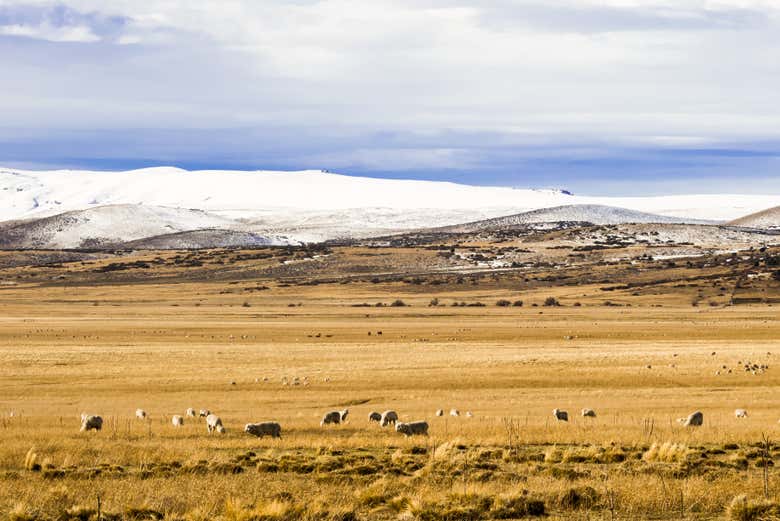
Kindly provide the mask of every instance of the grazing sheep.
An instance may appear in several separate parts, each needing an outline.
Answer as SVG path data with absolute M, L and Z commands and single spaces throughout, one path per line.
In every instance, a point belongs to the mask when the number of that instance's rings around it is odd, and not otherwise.
M 199 413 L 199 417 L 207 418 L 212 412 L 207 409 L 200 409 Z
M 340 420 L 342 423 L 345 422 L 347 417 L 349 413 L 349 409 L 345 409 L 341 411 L 339 411 L 340 415 Z
M 472 412 L 471 411 L 467 411 L 466 413 L 466 417 L 468 418 L 472 418 L 474 416 Z
M 80 431 L 84 432 L 90 430 L 101 431 L 103 424 L 103 420 L 101 416 L 95 415 L 89 415 L 84 412 L 81 416 L 81 426 Z
M 321 427 L 328 424 L 336 424 L 336 425 L 341 423 L 341 411 L 331 411 L 326 413 L 325 414 L 320 423 Z
M 262 437 L 265 435 L 269 435 L 273 438 L 281 438 L 281 427 L 278 422 L 269 421 L 269 422 L 251 423 L 245 424 L 244 432 L 258 437 Z
M 748 413 L 747 410 L 743 409 L 736 409 L 735 412 L 735 417 L 738 418 L 746 418 L 748 417 Z
M 213 414 L 209 414 L 206 418 L 206 421 L 208 432 L 211 433 L 215 431 L 221 434 L 225 432 L 224 425 L 223 427 L 222 421 L 219 417 Z
M 400 422 L 396 423 L 395 428 L 396 432 L 402 433 L 406 436 L 421 435 L 428 435 L 428 430 L 429 426 L 427 422 L 423 421 L 415 421 L 406 423 Z
M 180 415 L 173 415 L 171 421 L 173 426 L 175 427 L 179 427 L 184 425 L 184 418 Z
M 145 420 L 147 417 L 147 412 L 142 409 L 137 409 L 135 413 L 136 418 L 141 420 Z
M 683 424 L 683 425 L 687 427 L 692 426 L 699 426 L 703 425 L 703 412 L 697 411 L 688 416 Z
M 378 412 L 375 411 L 368 414 L 368 421 L 371 422 L 380 422 L 382 418 L 382 415 Z
M 382 413 L 381 417 L 380 426 L 385 427 L 391 423 L 395 425 L 398 421 L 398 414 L 392 410 L 388 410 Z
M 568 422 L 568 413 L 565 411 L 557 409 L 554 409 L 553 412 L 554 417 L 559 421 L 563 421 Z
M 442 409 L 438 409 L 435 414 L 438 417 L 442 417 L 444 415 L 444 411 Z
M 196 410 L 195 412 L 194 408 L 188 408 L 185 413 L 186 416 L 189 417 L 196 417 Z
M 455 410 L 454 408 L 450 410 L 450 416 L 457 417 L 461 414 L 460 413 L 456 408 Z
M 596 417 L 596 413 L 593 409 L 587 408 L 583 408 L 580 414 L 584 417 L 594 418 Z

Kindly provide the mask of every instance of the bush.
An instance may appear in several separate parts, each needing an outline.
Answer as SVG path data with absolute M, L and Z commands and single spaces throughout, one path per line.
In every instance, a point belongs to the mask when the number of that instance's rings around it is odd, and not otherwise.
M 522 307 L 523 305 L 523 301 L 521 300 L 515 300 L 512 304 L 513 307 Z
M 741 495 L 734 498 L 728 509 L 728 518 L 735 521 L 767 521 L 777 519 L 780 514 L 780 504 L 768 501 L 750 501 L 745 495 Z
M 509 300 L 501 299 L 496 302 L 496 306 L 501 307 L 507 307 L 511 305 L 511 303 Z
M 402 300 L 398 299 L 397 299 L 391 303 L 391 307 L 406 307 L 407 305 Z
M 439 304 L 439 300 L 438 298 L 434 298 L 429 302 L 429 306 L 432 307 L 437 307 Z
M 544 302 L 544 306 L 549 307 L 554 307 L 559 306 L 561 305 L 558 300 L 554 297 L 547 297 Z

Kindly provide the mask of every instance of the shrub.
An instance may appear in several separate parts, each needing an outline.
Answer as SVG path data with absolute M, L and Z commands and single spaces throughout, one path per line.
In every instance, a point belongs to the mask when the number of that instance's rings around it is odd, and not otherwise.
M 501 299 L 496 302 L 496 306 L 501 307 L 507 307 L 511 305 L 511 303 L 509 300 Z
M 515 300 L 512 304 L 513 307 L 522 307 L 523 305 L 523 301 L 521 300 Z
M 544 302 L 544 306 L 550 307 L 554 307 L 559 306 L 561 305 L 558 300 L 554 297 L 547 297 Z
M 434 298 L 429 302 L 429 306 L 432 307 L 437 307 L 439 304 L 439 300 L 438 298 Z
M 760 521 L 777 519 L 780 514 L 780 506 L 777 502 L 763 501 L 750 501 L 745 495 L 741 495 L 734 498 L 727 510 L 728 518 L 735 521 Z
M 404 307 L 408 305 L 402 301 L 403 300 L 397 299 L 391 303 L 391 307 Z

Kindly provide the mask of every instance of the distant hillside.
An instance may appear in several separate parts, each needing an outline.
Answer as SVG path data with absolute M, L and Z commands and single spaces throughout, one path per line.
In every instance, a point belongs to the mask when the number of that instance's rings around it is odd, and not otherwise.
M 506 216 L 441 228 L 441 231 L 464 233 L 532 224 L 560 222 L 580 222 L 600 225 L 638 223 L 679 224 L 714 224 L 714 222 L 687 218 L 664 216 L 611 206 L 586 204 L 582 205 L 570 205 L 547 208 Z
M 133 249 L 152 249 L 156 250 L 175 249 L 198 249 L 244 247 L 253 247 L 288 244 L 294 243 L 283 238 L 265 236 L 250 232 L 219 229 L 204 229 L 198 230 L 181 232 L 140 239 L 119 244 L 118 247 Z
M 769 229 L 780 229 L 780 206 L 776 206 L 756 213 L 751 214 L 729 222 L 728 225 L 752 228 Z
M 233 221 L 198 210 L 194 210 L 138 205 L 110 205 L 63 213 L 48 217 L 0 224 L 0 249 L 49 249 L 92 248 L 154 236 L 197 229 L 236 226 Z

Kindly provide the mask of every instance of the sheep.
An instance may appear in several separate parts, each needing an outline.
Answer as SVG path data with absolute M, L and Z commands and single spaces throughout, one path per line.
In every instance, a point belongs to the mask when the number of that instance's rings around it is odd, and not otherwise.
M 381 416 L 381 420 L 380 423 L 382 427 L 385 427 L 391 423 L 395 425 L 398 421 L 398 415 L 395 411 L 391 410 L 384 411 Z
M 81 418 L 81 426 L 80 431 L 84 432 L 90 430 L 101 431 L 103 424 L 103 420 L 101 416 L 95 415 L 89 415 L 85 413 L 82 413 Z
M 568 422 L 568 414 L 566 411 L 560 410 L 556 408 L 556 409 L 553 410 L 553 414 L 557 421 L 561 421 Z
M 746 418 L 748 417 L 748 413 L 746 409 L 736 409 L 734 414 L 736 418 Z
M 594 418 L 596 417 L 596 413 L 593 409 L 587 408 L 583 408 L 581 411 L 581 415 L 584 417 Z
M 184 425 L 184 418 L 180 415 L 173 415 L 171 421 L 173 426 L 175 427 L 179 427 L 183 425 Z
M 687 427 L 692 426 L 699 426 L 703 425 L 703 413 L 699 411 L 690 414 L 685 420 L 686 421 L 682 424 Z
M 262 437 L 265 435 L 269 435 L 273 438 L 281 438 L 281 427 L 278 422 L 269 421 L 269 422 L 251 423 L 245 424 L 244 432 L 258 437 Z
M 382 418 L 382 415 L 378 412 L 374 411 L 368 414 L 368 421 L 371 422 L 380 422 Z
M 428 430 L 429 426 L 427 422 L 423 421 L 417 421 L 413 422 L 406 422 L 408 423 L 400 422 L 396 423 L 395 428 L 396 432 L 401 433 L 408 437 L 408 436 L 419 435 L 428 435 Z
M 328 411 L 323 417 L 320 423 L 321 427 L 328 424 L 336 424 L 336 425 L 341 423 L 341 411 Z
M 349 413 L 349 409 L 345 409 L 341 411 L 339 411 L 340 415 L 340 420 L 342 423 L 345 422 L 347 417 Z
M 186 416 L 189 417 L 196 417 L 196 413 L 194 408 L 188 408 L 185 413 Z
M 474 415 L 473 414 L 471 411 L 467 411 L 466 413 L 466 417 L 469 418 L 473 418 Z
M 442 409 L 438 409 L 435 414 L 438 417 L 442 417 L 444 415 L 444 411 Z
M 450 416 L 457 417 L 461 414 L 460 413 L 456 408 L 455 410 L 454 408 L 450 410 Z
M 207 429 L 210 434 L 215 431 L 221 434 L 225 432 L 225 429 L 222 423 L 222 420 L 217 416 L 213 414 L 209 414 L 206 418 Z
M 147 412 L 140 408 L 135 411 L 135 415 L 137 419 L 144 420 L 147 418 Z
M 206 418 L 210 415 L 211 415 L 211 411 L 207 409 L 200 409 L 199 413 L 199 417 Z

